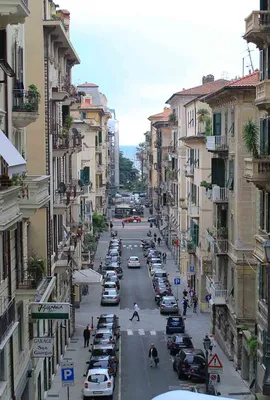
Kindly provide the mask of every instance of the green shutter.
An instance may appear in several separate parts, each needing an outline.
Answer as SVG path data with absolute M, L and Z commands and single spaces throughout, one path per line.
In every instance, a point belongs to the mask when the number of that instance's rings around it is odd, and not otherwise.
M 196 224 L 194 224 L 194 239 L 193 241 L 196 246 L 200 245 L 199 244 L 199 226 Z
M 262 272 L 262 268 L 263 268 L 261 263 L 259 263 L 258 266 L 258 291 L 259 299 L 263 298 L 262 297 L 262 291 L 263 287 L 262 276 L 263 276 Z
M 98 134 L 98 140 L 99 144 L 102 144 L 102 131 L 99 131 Z
M 80 170 L 80 178 L 82 182 L 83 185 L 89 185 L 90 181 L 90 167 L 84 167 L 84 168 Z
M 220 136 L 221 134 L 221 113 L 215 113 L 213 116 L 213 132 L 214 136 Z
M 262 11 L 266 11 L 268 8 L 267 0 L 260 0 L 260 10 Z
M 264 79 L 264 51 L 262 50 L 260 50 L 259 64 L 260 74 L 260 81 L 263 81 Z
M 265 227 L 265 195 L 266 194 L 262 191 L 260 191 L 260 204 L 259 209 L 260 223 L 260 227 L 263 231 Z
M 224 187 L 225 185 L 225 163 L 224 159 L 216 158 L 212 158 L 211 163 L 212 163 L 211 176 L 211 183 L 217 185 L 221 187 Z
M 268 339 L 267 331 L 263 330 L 262 334 L 263 344 L 262 342 L 262 347 L 263 358 L 262 360 L 264 366 L 265 364 L 265 360 L 266 362 L 265 358 L 267 351 L 267 337 Z

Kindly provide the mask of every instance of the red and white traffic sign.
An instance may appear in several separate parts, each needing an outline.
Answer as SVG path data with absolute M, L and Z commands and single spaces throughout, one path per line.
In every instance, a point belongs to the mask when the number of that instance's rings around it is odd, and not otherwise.
M 223 371 L 223 367 L 221 362 L 217 354 L 214 354 L 210 360 L 209 359 L 208 367 L 209 373 L 217 374 L 221 374 Z
M 210 374 L 210 380 L 212 384 L 216 384 L 218 379 L 218 374 Z

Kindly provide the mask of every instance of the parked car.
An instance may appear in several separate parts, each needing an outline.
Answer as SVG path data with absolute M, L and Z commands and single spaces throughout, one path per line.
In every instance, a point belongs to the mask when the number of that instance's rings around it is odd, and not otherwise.
M 185 378 L 196 379 L 200 380 L 205 381 L 206 377 L 206 361 L 204 353 L 201 349 L 195 349 L 187 348 L 185 349 L 181 349 L 178 354 L 177 354 L 173 363 L 173 368 L 177 373 L 179 379 Z
M 172 355 L 176 355 L 182 348 L 194 348 L 191 338 L 188 334 L 173 334 L 172 336 L 168 338 L 167 343 L 167 347 L 170 351 L 171 356 Z
M 115 282 L 109 281 L 105 281 L 103 284 L 103 288 L 107 290 L 110 289 L 114 289 L 118 291 L 121 289 L 118 289 L 117 283 Z
M 101 305 L 118 305 L 120 302 L 120 294 L 118 290 L 114 289 L 104 289 L 101 296 Z
M 112 357 L 114 361 L 118 362 L 117 351 L 115 344 L 108 344 L 106 345 L 93 345 L 89 352 L 92 353 L 92 357 L 96 357 L 97 360 L 99 357 L 110 356 Z
M 117 370 L 117 364 L 111 356 L 103 356 L 105 357 L 101 357 L 95 358 L 97 357 L 91 357 L 89 361 L 85 364 L 88 364 L 88 370 L 91 369 L 97 369 L 101 368 L 108 369 L 110 373 L 114 376 L 116 376 Z M 87 375 L 86 373 L 85 376 Z
M 120 290 L 120 283 L 119 279 L 116 275 L 112 275 L 110 274 L 109 276 L 108 274 L 104 280 L 104 284 L 106 282 L 115 282 L 117 285 L 118 290 Z
M 184 320 L 182 316 L 170 316 L 167 318 L 166 333 L 166 334 L 181 333 L 185 333 L 185 325 Z
M 94 337 L 93 344 L 93 345 L 104 344 L 115 344 L 116 342 L 114 336 L 113 338 L 113 333 L 111 329 L 105 328 L 101 328 L 97 330 L 96 331 L 92 336 Z
M 160 264 L 154 263 L 156 264 L 152 264 L 150 268 L 150 273 L 152 277 L 156 272 L 160 271 L 164 271 L 164 266 L 163 268 L 162 264 Z
M 123 271 L 121 267 L 116 263 L 112 263 L 111 265 L 105 266 L 104 271 L 104 273 L 111 271 L 115 272 L 115 273 L 120 280 L 123 276 Z
M 161 278 L 168 279 L 169 274 L 164 270 L 165 271 L 156 271 L 153 276 L 153 281 L 158 278 Z
M 109 249 L 108 251 L 108 255 L 111 256 L 120 257 L 120 253 L 118 247 L 117 249 L 113 248 L 114 249 Z
M 122 252 L 122 250 L 120 246 L 118 245 L 112 245 L 110 246 L 109 247 L 109 251 L 111 254 L 111 250 L 117 250 L 118 253 L 121 258 Z
M 93 397 L 98 397 L 102 396 L 108 397 L 112 399 L 114 390 L 115 383 L 114 381 L 114 377 L 108 369 L 103 369 L 99 368 L 97 369 L 89 369 L 84 383 L 83 394 L 85 400 L 89 399 Z
M 113 334 L 117 337 L 121 336 L 120 335 L 120 331 L 119 320 L 116 314 L 101 314 L 100 317 L 96 318 L 98 319 L 97 328 L 96 327 L 97 330 L 101 328 L 108 328 L 112 330 Z
M 156 256 L 152 256 L 151 258 L 150 256 L 149 263 L 149 268 L 154 264 L 159 264 L 163 265 L 162 264 L 161 258 Z
M 141 264 L 138 257 L 136 256 L 130 256 L 128 260 L 127 267 L 130 268 L 140 268 L 141 266 Z
M 164 296 L 160 302 L 160 314 L 178 314 L 179 310 L 179 308 L 176 300 L 174 296 Z

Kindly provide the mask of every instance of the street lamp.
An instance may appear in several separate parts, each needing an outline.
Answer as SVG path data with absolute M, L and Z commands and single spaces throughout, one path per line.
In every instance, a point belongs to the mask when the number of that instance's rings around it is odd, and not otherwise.
M 203 344 L 206 354 L 206 394 L 208 394 L 209 377 L 208 368 L 208 357 L 211 344 L 211 341 L 208 335 L 205 335 L 204 339 L 203 340 Z
M 263 382 L 263 395 L 268 396 L 270 396 L 270 302 L 270 249 L 270 240 L 266 241 L 263 246 L 264 247 L 265 255 L 267 262 L 267 286 L 268 290 L 267 297 L 268 308 L 267 329 L 266 352 L 265 357 L 265 372 Z

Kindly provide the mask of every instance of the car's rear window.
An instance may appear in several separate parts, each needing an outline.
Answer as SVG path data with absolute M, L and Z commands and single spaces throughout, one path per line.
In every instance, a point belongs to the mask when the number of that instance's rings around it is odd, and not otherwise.
M 163 303 L 167 305 L 172 305 L 176 304 L 176 301 L 174 300 L 163 300 Z
M 170 323 L 168 324 L 175 325 L 182 325 L 182 318 L 177 318 L 171 317 L 173 318 L 169 318 L 168 322 Z
M 185 337 L 180 337 L 182 336 L 178 337 L 178 335 L 175 339 L 175 343 L 178 344 L 183 344 L 188 346 L 192 345 L 192 343 L 190 339 L 191 338 Z
M 92 374 L 94 375 L 89 375 L 88 378 L 88 382 L 96 383 L 100 383 L 105 382 L 108 380 L 106 375 L 104 374 Z
M 106 356 L 113 356 L 115 355 L 115 351 L 113 349 L 109 349 L 103 348 L 101 349 L 94 349 L 92 355 L 93 353 L 93 357 Z
M 113 290 L 106 290 L 104 291 L 104 295 L 109 295 L 114 296 L 112 295 L 117 295 L 117 294 L 116 290 L 112 289 Z
M 130 257 L 130 261 L 138 261 L 139 260 L 138 257 Z

